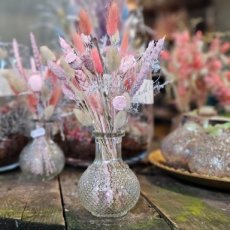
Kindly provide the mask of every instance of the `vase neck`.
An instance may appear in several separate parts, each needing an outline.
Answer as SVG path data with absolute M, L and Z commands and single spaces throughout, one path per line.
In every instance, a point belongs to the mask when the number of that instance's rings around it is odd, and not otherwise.
M 113 133 L 115 134 L 108 134 L 98 133 L 93 135 L 95 135 L 96 152 L 95 161 L 109 161 L 120 160 L 122 159 L 121 152 L 121 147 L 123 134 L 119 133 L 121 134 Z
M 54 121 L 47 121 L 41 120 L 43 121 L 39 120 L 33 120 L 33 130 L 34 130 L 42 128 L 45 130 L 45 135 L 44 135 L 45 137 L 50 139 L 52 136 L 52 130 L 54 123 Z

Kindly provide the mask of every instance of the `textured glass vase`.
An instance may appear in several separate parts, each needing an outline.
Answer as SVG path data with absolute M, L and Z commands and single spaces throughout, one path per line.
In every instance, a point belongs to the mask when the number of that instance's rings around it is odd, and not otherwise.
M 134 207 L 138 200 L 140 195 L 140 187 L 138 179 L 126 163 L 124 163 L 121 157 L 121 152 L 122 134 L 120 133 L 109 134 L 99 133 L 95 133 L 96 151 L 96 156 L 94 161 L 87 169 L 80 178 L 78 186 L 79 197 L 82 204 L 93 215 L 99 217 L 117 217 L 124 216 L 133 207 Z
M 53 122 L 47 122 L 43 123 L 39 122 L 36 122 L 36 128 L 31 132 L 32 140 L 22 151 L 19 158 L 19 163 L 20 167 L 24 174 L 25 174 L 29 177 L 42 180 L 49 180 L 55 177 L 61 172 L 64 167 L 65 161 L 64 155 L 62 151 L 59 147 L 51 138 L 51 131 Z

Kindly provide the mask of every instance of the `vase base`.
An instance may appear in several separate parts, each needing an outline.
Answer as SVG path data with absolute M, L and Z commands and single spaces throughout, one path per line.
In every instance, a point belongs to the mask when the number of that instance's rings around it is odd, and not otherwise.
M 91 212 L 92 215 L 96 217 L 103 218 L 117 218 L 125 216 L 127 213 L 128 212 L 124 212 L 115 214 L 105 214 L 99 215 L 101 214 Z

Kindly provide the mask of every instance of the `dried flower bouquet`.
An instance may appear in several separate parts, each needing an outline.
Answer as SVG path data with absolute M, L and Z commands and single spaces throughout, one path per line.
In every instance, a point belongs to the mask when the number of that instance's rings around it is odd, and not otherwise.
M 110 133 L 124 131 L 127 121 L 127 112 L 136 109 L 132 106 L 132 102 L 136 104 L 140 102 L 147 103 L 152 103 L 152 98 L 145 97 L 147 93 L 149 97 L 153 96 L 154 82 L 144 80 L 151 76 L 152 71 L 158 70 L 158 58 L 162 48 L 164 39 L 157 41 L 152 41 L 146 50 L 141 56 L 137 56 L 128 49 L 128 35 L 125 33 L 120 45 L 119 31 L 117 31 L 119 14 L 117 5 L 112 3 L 108 13 L 107 24 L 107 35 L 100 41 L 93 36 L 93 29 L 87 13 L 83 10 L 79 13 L 81 33 L 74 34 L 73 39 L 73 46 L 60 37 L 60 44 L 63 50 L 64 55 L 64 59 L 68 65 L 63 63 L 59 66 L 53 62 L 49 62 L 49 69 L 62 80 L 62 92 L 70 99 L 76 101 L 77 107 L 75 113 L 79 121 L 85 125 L 93 125 L 95 132 Z M 149 94 L 151 88 L 153 93 Z
M 188 112 L 191 108 L 191 104 L 195 104 L 198 109 L 207 103 L 207 98 L 210 94 L 216 97 L 220 105 L 225 107 L 230 106 L 230 80 L 229 57 L 230 43 L 222 41 L 218 35 L 208 44 L 205 42 L 204 37 L 201 32 L 197 32 L 194 36 L 190 35 L 188 31 L 180 32 L 174 34 L 175 43 L 173 47 L 170 51 L 163 51 L 161 55 L 163 60 L 165 60 L 162 65 L 162 72 L 166 75 L 167 79 L 173 81 L 171 85 L 176 104 L 179 110 L 183 112 Z
M 57 175 L 62 171 L 65 162 L 64 155 L 62 151 L 57 144 L 55 144 L 50 135 L 54 125 L 53 121 L 60 118 L 60 114 L 58 110 L 60 108 L 62 92 L 58 78 L 49 69 L 47 65 L 47 61 L 59 62 L 53 53 L 46 46 L 42 46 L 39 51 L 33 33 L 30 34 L 31 46 L 33 55 L 30 59 L 31 65 L 29 69 L 25 69 L 22 63 L 17 41 L 13 39 L 13 49 L 16 61 L 14 66 L 15 72 L 12 74 L 8 74 L 7 78 L 12 88 L 16 95 L 24 95 L 28 108 L 31 113 L 33 122 L 26 121 L 29 123 L 33 123 L 34 127 L 30 134 L 32 139 L 30 143 L 25 146 L 20 155 L 19 160 L 19 164 L 21 169 L 27 176 L 41 180 L 46 180 L 51 179 Z
M 13 67 L 15 71 L 14 73 L 7 73 L 6 77 L 12 89 L 16 95 L 24 95 L 26 99 L 28 107 L 32 114 L 34 120 L 46 121 L 56 116 L 57 118 L 57 110 L 62 95 L 62 91 L 59 82 L 58 78 L 48 69 L 47 62 L 50 61 L 58 62 L 54 54 L 48 47 L 44 46 L 40 47 L 40 53 L 34 36 L 31 32 L 30 37 L 31 42 L 31 46 L 33 53 L 33 57 L 30 58 L 30 68 L 28 69 L 24 68 L 19 50 L 18 43 L 16 39 L 13 40 L 13 50 L 15 58 L 15 63 Z
M 162 86 L 154 86 L 154 82 L 150 78 L 153 71 L 159 71 L 158 58 L 163 46 L 164 39 L 157 41 L 152 41 L 144 53 L 138 56 L 129 50 L 129 41 L 128 34 L 125 33 L 120 45 L 120 38 L 118 30 L 119 16 L 119 11 L 116 3 L 112 2 L 108 12 L 106 28 L 107 34 L 100 41 L 93 36 L 93 28 L 88 14 L 82 9 L 79 16 L 80 33 L 73 34 L 73 46 L 61 37 L 60 42 L 63 52 L 63 57 L 66 63 L 62 62 L 61 67 L 54 62 L 49 62 L 49 68 L 62 82 L 62 91 L 68 98 L 76 102 L 77 107 L 74 111 L 79 121 L 84 125 L 89 126 L 93 126 L 95 136 L 96 148 L 96 155 L 95 160 L 81 176 L 78 186 L 79 197 L 84 207 L 96 216 L 103 217 L 117 217 L 125 215 L 136 203 L 140 194 L 140 185 L 135 175 L 122 160 L 121 155 L 121 140 L 127 124 L 127 113 L 137 109 L 136 105 L 140 103 L 150 104 L 153 103 L 154 89 L 158 89 Z

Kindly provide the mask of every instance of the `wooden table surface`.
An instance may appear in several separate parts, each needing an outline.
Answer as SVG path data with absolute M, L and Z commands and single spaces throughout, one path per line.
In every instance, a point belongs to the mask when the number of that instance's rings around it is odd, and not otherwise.
M 132 169 L 137 173 L 141 186 L 141 196 L 137 205 L 125 216 L 121 218 L 110 219 L 94 217 L 82 207 L 79 201 L 77 193 L 77 186 L 78 180 L 83 170 L 67 167 L 59 177 L 51 181 L 45 182 L 33 182 L 25 179 L 19 170 L 6 173 L 0 175 L 0 230 L 12 230 L 16 229 L 37 230 L 48 230 L 52 229 L 57 230 L 61 229 L 74 230 L 156 230 L 180 229 L 205 230 L 230 230 L 230 194 L 222 191 L 215 191 L 205 188 L 200 188 L 190 184 L 186 184 L 172 178 L 150 165 L 139 165 Z

